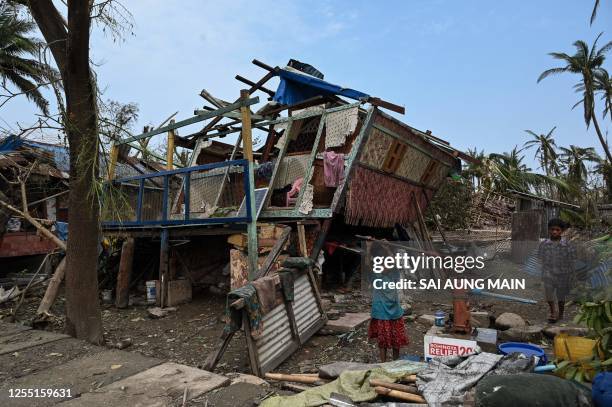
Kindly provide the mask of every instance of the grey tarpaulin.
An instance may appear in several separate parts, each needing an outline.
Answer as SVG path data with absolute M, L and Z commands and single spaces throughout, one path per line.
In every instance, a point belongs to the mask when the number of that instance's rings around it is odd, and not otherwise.
M 473 355 L 462 361 L 463 358 L 456 357 L 433 359 L 429 362 L 429 366 L 417 374 L 417 387 L 421 391 L 423 396 L 430 405 L 459 406 L 463 405 L 465 393 L 481 379 L 486 374 L 493 369 L 503 356 L 489 353 L 481 353 L 476 355 Z

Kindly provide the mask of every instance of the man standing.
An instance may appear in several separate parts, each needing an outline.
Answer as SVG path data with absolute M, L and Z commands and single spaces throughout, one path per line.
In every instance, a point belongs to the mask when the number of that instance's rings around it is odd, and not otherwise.
M 558 320 L 562 320 L 564 316 L 565 299 L 570 290 L 574 271 L 574 265 L 576 257 L 576 251 L 573 245 L 566 241 L 562 236 L 563 232 L 567 229 L 566 223 L 557 218 L 553 218 L 548 223 L 549 238 L 543 241 L 539 246 L 538 253 L 542 266 L 542 275 L 545 292 L 545 297 L 550 309 L 548 321 L 553 323 Z

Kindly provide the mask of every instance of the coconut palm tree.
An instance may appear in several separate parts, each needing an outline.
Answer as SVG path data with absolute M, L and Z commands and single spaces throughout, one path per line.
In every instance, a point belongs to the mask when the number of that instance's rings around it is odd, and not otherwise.
M 548 176 L 555 175 L 555 176 L 559 174 L 559 167 L 557 161 L 556 144 L 553 136 L 556 126 L 555 126 L 546 134 L 538 134 L 531 130 L 525 130 L 525 132 L 532 136 L 532 139 L 524 143 L 525 150 L 534 147 L 536 147 L 534 158 L 538 159 L 541 167 Z
M 606 70 L 602 69 L 601 71 L 596 73 L 595 78 L 595 87 L 597 92 L 601 95 L 601 99 L 604 104 L 603 117 L 605 118 L 608 114 L 612 120 L 612 79 Z
M 26 57 L 36 55 L 41 43 L 36 39 L 27 35 L 36 27 L 34 23 L 19 18 L 15 10 L 4 2 L 0 7 L 0 80 L 4 86 L 10 83 L 34 103 L 43 113 L 48 114 L 48 103 L 38 88 L 54 75 L 53 69 L 33 59 L 29 59 Z
M 594 148 L 590 147 L 585 148 L 573 145 L 570 145 L 569 148 L 560 147 L 560 158 L 567 171 L 567 179 L 576 186 L 582 186 L 586 182 L 588 174 L 589 173 L 586 164 L 587 162 L 598 163 L 601 161 Z
M 598 10 L 600 5 L 600 0 L 595 0 L 590 19 L 590 25 L 592 25 L 597 15 Z
M 608 160 L 612 162 L 612 157 L 606 141 L 599 126 L 595 113 L 596 75 L 602 74 L 602 65 L 605 60 L 605 55 L 612 47 L 612 40 L 597 50 L 597 42 L 602 34 L 599 34 L 590 48 L 584 41 L 578 40 L 573 44 L 576 48 L 576 53 L 571 56 L 565 53 L 554 52 L 549 54 L 554 58 L 562 61 L 566 64 L 561 67 L 552 68 L 542 72 L 537 81 L 539 82 L 549 76 L 568 72 L 581 75 L 581 81 L 576 87 L 576 91 L 582 91 L 582 99 L 578 104 L 582 103 L 584 108 L 584 119 L 588 129 L 591 122 L 593 123 L 600 142 Z

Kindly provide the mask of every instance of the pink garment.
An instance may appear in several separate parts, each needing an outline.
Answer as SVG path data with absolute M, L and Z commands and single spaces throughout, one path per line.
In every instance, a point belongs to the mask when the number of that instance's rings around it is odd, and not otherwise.
M 344 154 L 331 151 L 326 151 L 323 153 L 324 175 L 324 181 L 326 187 L 336 187 L 341 184 L 344 178 Z
M 300 177 L 295 180 L 292 185 L 292 189 L 288 192 L 286 194 L 286 206 L 288 207 L 296 203 L 297 199 L 297 197 L 300 191 L 304 181 L 303 177 Z

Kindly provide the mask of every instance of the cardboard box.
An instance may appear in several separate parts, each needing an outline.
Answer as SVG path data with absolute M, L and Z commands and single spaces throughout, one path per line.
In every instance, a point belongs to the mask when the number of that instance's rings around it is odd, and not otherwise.
M 424 356 L 426 361 L 429 361 L 431 358 L 443 356 L 466 356 L 474 352 L 477 347 L 476 341 L 470 340 L 460 339 L 430 335 L 426 335 L 424 338 Z

